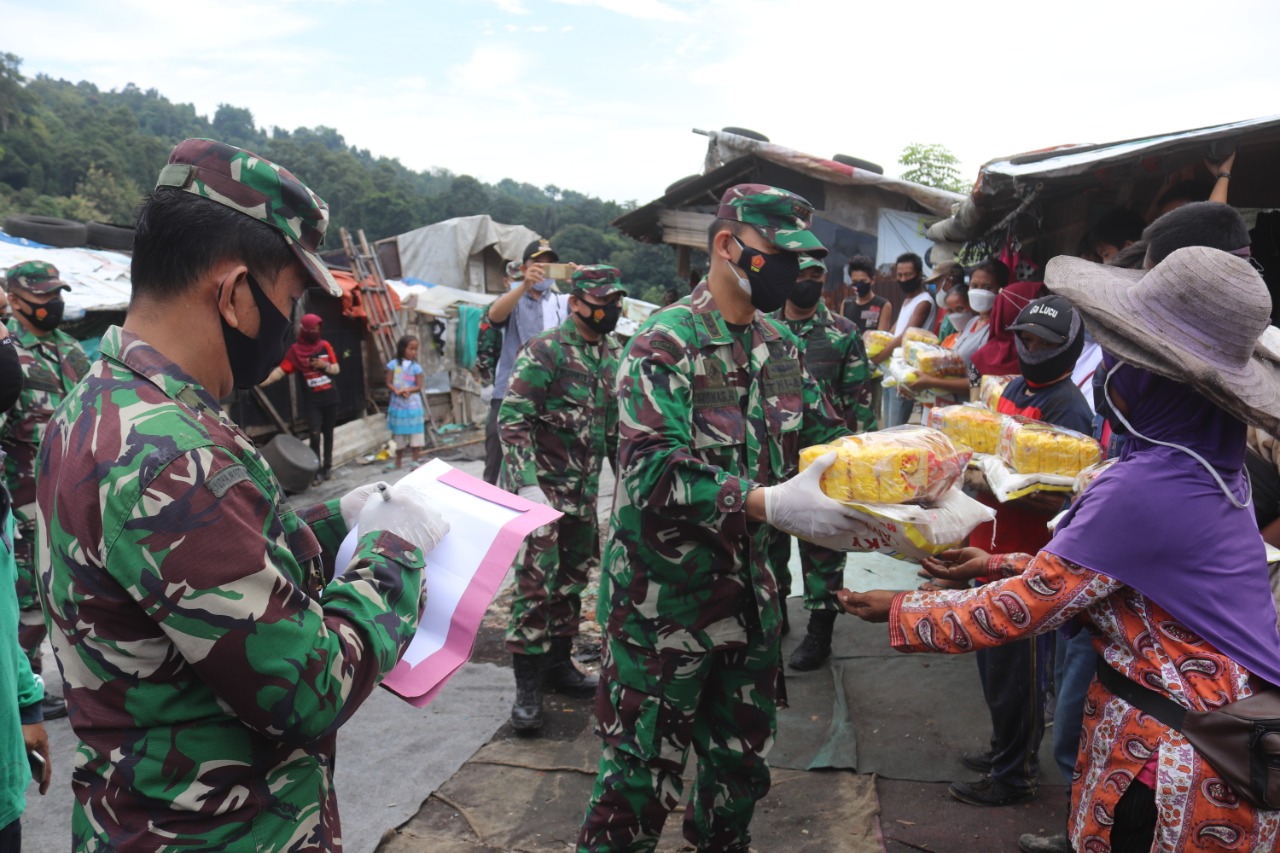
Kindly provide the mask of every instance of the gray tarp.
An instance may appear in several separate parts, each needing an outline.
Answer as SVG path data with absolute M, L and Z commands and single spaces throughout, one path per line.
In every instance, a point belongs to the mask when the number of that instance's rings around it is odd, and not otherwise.
M 521 258 L 527 245 L 540 237 L 537 233 L 523 226 L 496 223 L 487 214 L 452 219 L 426 226 L 396 237 L 400 260 L 402 276 L 417 278 L 430 283 L 465 290 L 483 290 L 483 278 L 481 273 L 479 287 L 475 283 L 476 276 L 469 274 L 468 267 L 479 260 L 486 248 L 492 247 L 500 257 L 508 260 Z

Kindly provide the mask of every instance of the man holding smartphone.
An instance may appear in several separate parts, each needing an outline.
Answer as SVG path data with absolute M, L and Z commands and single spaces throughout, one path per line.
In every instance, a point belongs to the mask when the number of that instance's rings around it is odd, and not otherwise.
M 560 258 L 547 239 L 532 241 L 524 250 L 521 268 L 522 280 L 490 305 L 488 311 L 489 324 L 503 333 L 502 347 L 495 370 L 491 409 L 486 426 L 486 434 L 497 434 L 498 413 L 506 395 L 517 353 L 529 339 L 545 331 L 559 326 L 569 317 L 568 296 L 552 290 L 553 280 L 548 274 L 547 265 L 560 264 Z M 496 483 L 502 455 L 500 442 L 486 443 L 485 480 Z

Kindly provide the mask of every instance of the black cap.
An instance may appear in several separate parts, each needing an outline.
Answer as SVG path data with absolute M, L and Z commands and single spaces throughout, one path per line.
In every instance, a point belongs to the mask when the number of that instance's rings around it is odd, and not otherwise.
M 1055 345 L 1064 343 L 1071 334 L 1073 307 L 1065 297 L 1058 295 L 1050 295 L 1034 300 L 1021 310 L 1014 323 L 1007 328 L 1012 332 L 1025 331 Z
M 559 256 L 551 246 L 549 241 L 545 239 L 539 239 L 530 243 L 523 252 L 523 263 L 527 263 L 534 257 L 540 255 L 548 254 L 552 257 L 545 259 L 551 262 L 559 262 Z

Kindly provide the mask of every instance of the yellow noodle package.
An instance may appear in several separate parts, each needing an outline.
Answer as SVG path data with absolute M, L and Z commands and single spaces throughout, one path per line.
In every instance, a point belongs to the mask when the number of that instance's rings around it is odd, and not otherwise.
M 1008 383 L 1012 380 L 1013 376 L 1004 376 L 992 375 L 982 377 L 979 386 L 979 400 L 986 408 L 993 412 L 997 411 L 999 402 Z
M 880 354 L 889 345 L 893 342 L 895 336 L 891 333 L 886 331 L 875 330 L 863 333 L 863 339 L 866 350 L 869 357 L 873 357 Z
M 932 408 L 929 425 L 942 432 L 954 441 L 964 445 L 981 454 L 993 454 L 997 451 L 1002 431 L 1003 416 L 976 405 L 957 405 Z
M 911 327 L 906 330 L 903 337 L 903 341 L 904 347 L 907 343 L 916 342 L 934 345 L 940 344 L 939 338 L 933 333 L 927 330 L 916 327 Z
M 937 377 L 963 377 L 966 373 L 965 363 L 960 355 L 943 347 L 915 341 L 904 343 L 904 353 L 906 362 L 924 373 Z
M 919 426 L 900 426 L 880 431 L 843 437 L 828 445 L 819 445 L 802 450 L 799 467 L 802 472 L 817 458 L 832 450 L 838 454 L 835 462 L 821 477 L 821 486 L 824 493 L 839 501 L 895 504 L 937 501 L 961 476 L 973 453 L 959 451 L 945 435 L 935 429 Z
M 1101 447 L 1091 437 L 1066 429 L 1024 418 L 1010 416 L 1005 419 L 998 450 L 1001 459 L 1018 474 L 1042 474 L 1074 478 L 1082 470 L 1099 462 L 1102 458 Z

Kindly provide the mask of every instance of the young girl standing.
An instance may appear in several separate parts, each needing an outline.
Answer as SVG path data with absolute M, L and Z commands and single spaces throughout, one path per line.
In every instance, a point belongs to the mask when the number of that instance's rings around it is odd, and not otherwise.
M 396 441 L 396 460 L 394 465 L 388 463 L 387 469 L 400 468 L 406 441 L 412 450 L 414 464 L 418 462 L 420 452 L 424 445 L 424 421 L 425 415 L 421 393 L 423 381 L 423 370 L 416 360 L 419 350 L 419 342 L 414 336 L 404 336 L 397 343 L 396 358 L 386 365 L 386 385 L 391 393 L 387 416 L 388 427 Z

